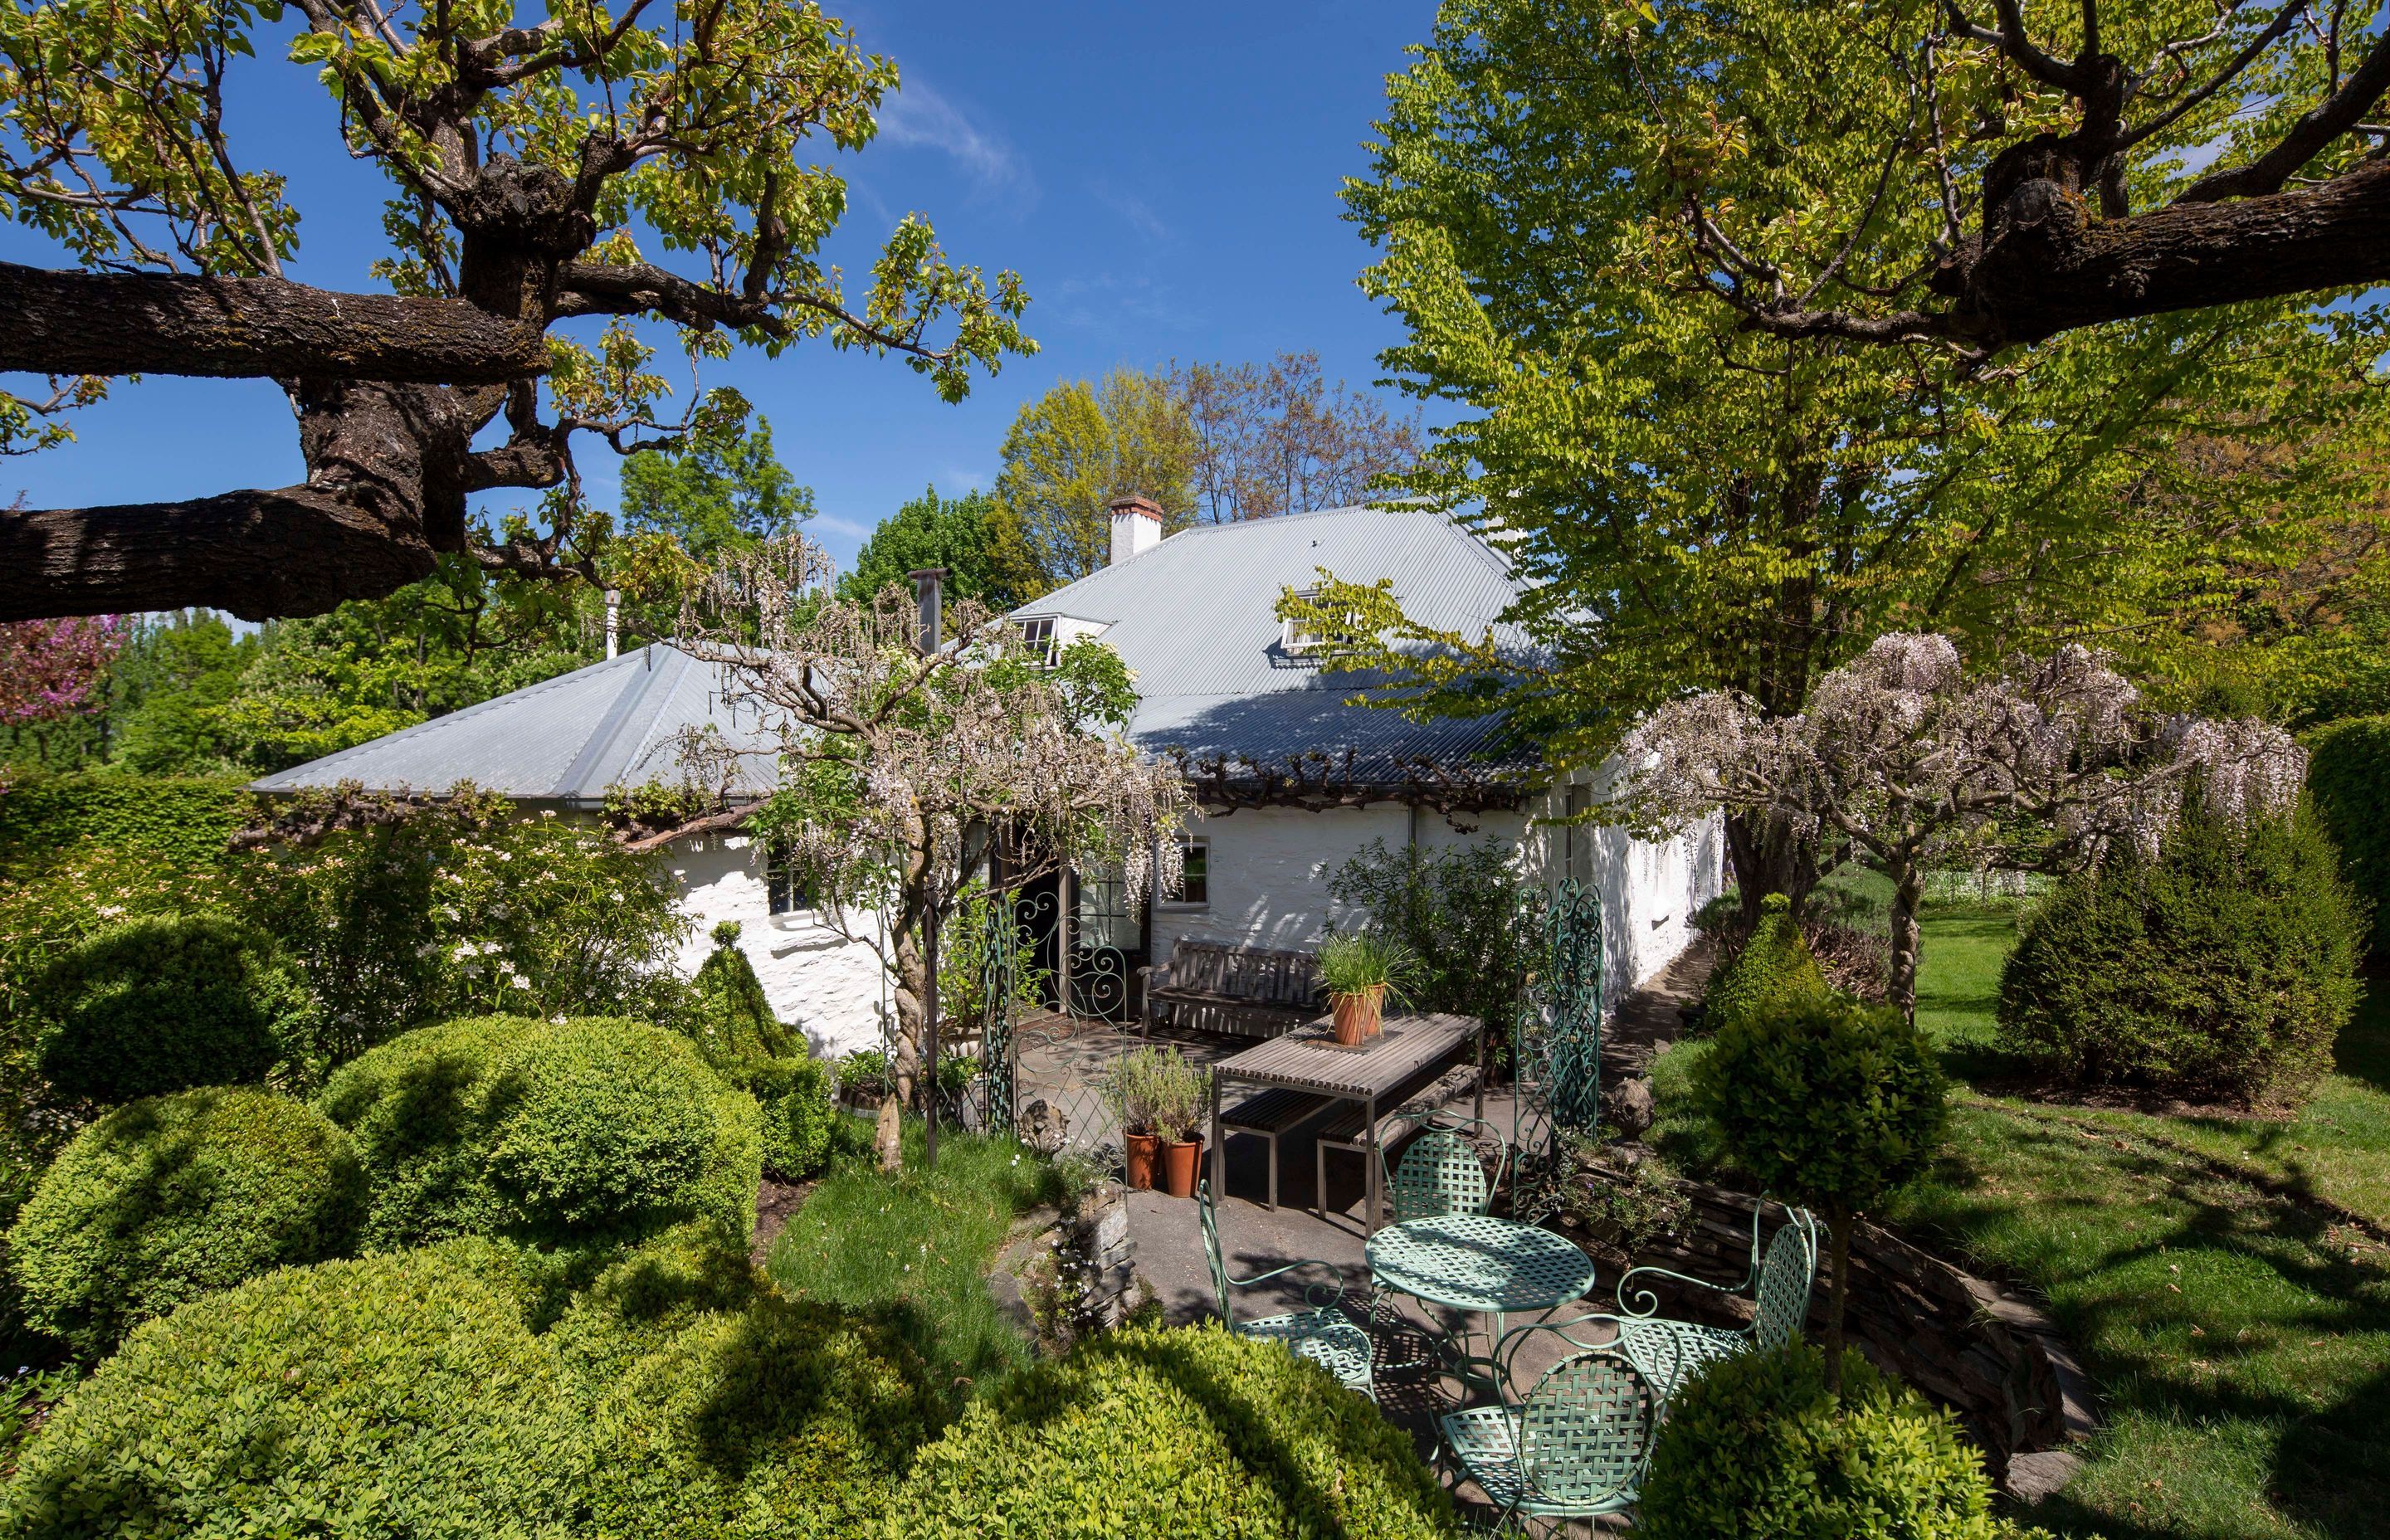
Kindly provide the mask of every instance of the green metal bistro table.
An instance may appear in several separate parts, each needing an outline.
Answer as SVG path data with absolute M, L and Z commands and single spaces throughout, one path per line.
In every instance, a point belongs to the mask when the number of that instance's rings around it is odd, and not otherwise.
M 1596 1266 L 1585 1252 L 1561 1236 L 1534 1226 L 1483 1214 L 1447 1213 L 1391 1225 L 1368 1240 L 1364 1253 L 1375 1284 L 1428 1303 L 1494 1316 L 1493 1341 L 1500 1341 L 1509 1313 L 1548 1313 L 1591 1291 L 1595 1282 Z M 1498 1376 L 1473 1371 L 1480 1362 L 1447 1332 L 1443 1339 L 1461 1379 L 1494 1382 L 1498 1394 Z

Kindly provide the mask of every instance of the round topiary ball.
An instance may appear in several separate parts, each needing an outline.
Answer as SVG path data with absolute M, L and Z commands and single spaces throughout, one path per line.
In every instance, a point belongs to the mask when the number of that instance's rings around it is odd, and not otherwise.
M 1778 1350 L 1748 1353 L 1715 1363 L 1671 1398 L 1643 1484 L 1636 1534 L 1639 1540 L 1765 1540 L 1808 1535 L 1898 1535 L 1909 1540 L 1989 1540 L 2011 1533 L 1990 1511 L 1991 1488 L 1978 1452 L 1962 1439 L 1954 1418 L 1905 1390 L 1895 1391 L 1859 1354 L 1845 1354 L 1841 1399 L 1828 1387 L 1824 1353 L 1797 1343 Z
M 8 1264 L 27 1322 L 93 1357 L 109 1353 L 133 1326 L 276 1267 L 341 1255 L 353 1245 L 364 1210 L 364 1175 L 348 1136 L 307 1104 L 258 1089 L 204 1088 L 127 1104 L 83 1130 L 50 1166 L 7 1237 Z
M 2303 1091 L 2330 1067 L 2333 1042 L 2356 1006 L 2359 918 L 2329 841 L 2308 817 L 2238 828 L 2196 811 L 2170 831 L 2154 859 L 2121 851 L 2101 866 L 2062 882 L 2033 918 L 2003 969 L 1998 1006 L 1999 1042 L 2061 1086 L 2127 1088 L 2200 1099 L 2247 1101 Z
M 1039 1366 L 976 1402 L 960 1420 L 919 1454 L 892 1510 L 906 1517 L 908 1535 L 961 1537 L 998 1534 L 1072 1537 L 1219 1534 L 1261 1536 L 1340 1535 L 1355 1540 L 1458 1535 L 1460 1530 L 1451 1499 L 1420 1459 L 1409 1435 L 1320 1368 L 1273 1342 L 1243 1339 L 1212 1324 L 1189 1329 L 1127 1328 L 1084 1341 L 1065 1361 Z
M 56 1090 L 69 1097 L 112 1104 L 200 1085 L 257 1084 L 275 1064 L 302 1048 L 311 1002 L 302 980 L 263 934 L 221 915 L 190 914 L 137 920 L 95 935 L 68 952 L 45 974 L 34 990 L 33 1009 L 46 1022 L 39 1037 L 39 1071 Z
M 197 1302 L 141 1329 L 66 1399 L 24 1450 L 16 1478 L 0 1497 L 0 1540 L 73 1540 L 136 1534 L 328 1534 L 424 1540 L 573 1532 L 583 1445 L 553 1355 L 527 1328 L 508 1280 L 511 1260 L 486 1243 L 467 1241 L 409 1253 L 281 1271 Z
M 363 1242 L 367 1250 L 395 1249 L 462 1235 L 499 1236 L 546 1245 L 620 1242 L 700 1216 L 744 1233 L 751 1228 L 761 1162 L 759 1118 L 753 1098 L 721 1083 L 678 1033 L 623 1020 L 494 1017 L 441 1023 L 403 1034 L 341 1068 L 316 1098 L 318 1107 L 354 1136 L 373 1190 Z

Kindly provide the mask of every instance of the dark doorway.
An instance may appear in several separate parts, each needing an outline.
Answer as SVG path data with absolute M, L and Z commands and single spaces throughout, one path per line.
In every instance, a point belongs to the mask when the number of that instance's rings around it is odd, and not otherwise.
M 1079 1017 L 1126 1022 L 1142 1010 L 1142 982 L 1138 975 L 1150 957 L 1149 905 L 1128 905 L 1124 881 L 1114 872 L 1068 879 L 1053 872 L 1029 879 L 1014 891 L 1015 918 L 1033 939 L 1034 966 L 1041 975 L 1040 1000 L 1047 1008 Z

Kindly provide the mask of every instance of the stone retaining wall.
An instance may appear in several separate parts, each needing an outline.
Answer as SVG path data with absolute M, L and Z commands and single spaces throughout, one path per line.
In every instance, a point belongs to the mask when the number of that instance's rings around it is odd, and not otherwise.
M 1953 1408 L 1985 1454 L 1990 1473 L 2018 1496 L 2036 1499 L 2063 1485 L 2080 1461 L 2067 1447 L 2088 1438 L 2098 1427 L 2091 1385 L 2054 1325 L 2041 1311 L 2001 1286 L 1972 1276 L 1883 1228 L 1862 1222 L 1852 1238 L 1852 1288 L 1845 1322 L 1846 1338 L 1874 1364 Z M 1706 1184 L 1680 1179 L 1675 1186 L 1690 1200 L 1689 1215 L 1670 1232 L 1638 1247 L 1635 1261 L 1723 1283 L 1746 1276 L 1751 1253 L 1753 1198 Z M 1724 1324 L 1742 1324 L 1751 1315 L 1747 1302 L 1685 1288 L 1669 1289 L 1661 1283 L 1661 1311 Z M 1809 1336 L 1819 1341 L 1824 1328 L 1826 1245 L 1821 1232 L 1820 1285 L 1812 1294 Z M 1781 1224 L 1781 1211 L 1771 1204 L 1761 1243 Z M 1616 1182 L 1622 1173 L 1596 1162 L 1591 1173 Z
M 987 1283 L 999 1306 L 1046 1352 L 1058 1355 L 1081 1338 L 1122 1325 L 1137 1302 L 1139 1287 L 1136 1268 L 1136 1241 L 1129 1229 L 1125 1195 L 1118 1184 L 1106 1179 L 1081 1195 L 1064 1212 L 1034 1217 L 1002 1254 Z

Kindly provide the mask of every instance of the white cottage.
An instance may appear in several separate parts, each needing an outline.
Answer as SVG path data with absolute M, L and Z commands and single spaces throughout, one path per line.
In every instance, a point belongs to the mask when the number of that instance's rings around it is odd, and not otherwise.
M 1344 704 L 1362 678 L 1324 669 L 1303 635 L 1276 613 L 1280 593 L 1315 584 L 1323 569 L 1346 581 L 1390 580 L 1407 612 L 1430 627 L 1475 635 L 1496 621 L 1518 592 L 1506 561 L 1475 535 L 1421 507 L 1358 507 L 1188 530 L 1163 539 L 1159 509 L 1134 498 L 1114 505 L 1111 560 L 1105 568 L 1014 612 L 1028 637 L 1057 648 L 1093 635 L 1121 653 L 1140 695 L 1128 732 L 1141 749 L 1183 759 L 1210 814 L 1193 829 L 1185 892 L 1132 908 L 1104 873 L 1066 874 L 1040 897 L 1068 919 L 1068 935 L 1047 942 L 1047 967 L 1079 973 L 1081 1003 L 1132 1011 L 1135 971 L 1189 938 L 1302 950 L 1317 944 L 1331 919 L 1328 878 L 1371 841 L 1438 846 L 1498 838 L 1552 883 L 1572 875 L 1601 894 L 1609 979 L 1640 982 L 1690 942 L 1692 914 L 1721 889 L 1724 841 L 1714 825 L 1658 844 L 1611 828 L 1547 827 L 1536 820 L 1587 806 L 1587 784 L 1547 785 L 1529 758 L 1492 758 L 1496 720 L 1412 723 L 1395 712 Z M 265 793 L 356 781 L 373 789 L 443 789 L 463 779 L 532 807 L 594 817 L 609 788 L 673 777 L 672 743 L 681 727 L 710 722 L 735 741 L 756 742 L 756 723 L 727 708 L 716 669 L 665 644 L 641 648 L 256 782 Z M 672 846 L 671 864 L 695 927 L 681 963 L 693 971 L 713 922 L 732 918 L 776 1010 L 827 1053 L 880 1044 L 893 1001 L 872 948 L 846 939 L 752 840 L 736 835 L 696 836 Z

